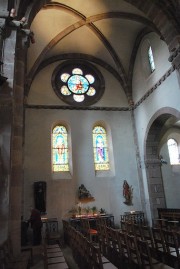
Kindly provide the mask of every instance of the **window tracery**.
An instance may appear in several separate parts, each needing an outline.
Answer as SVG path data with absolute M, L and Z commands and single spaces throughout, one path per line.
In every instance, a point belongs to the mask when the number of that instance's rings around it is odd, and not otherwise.
M 60 65 L 54 70 L 52 78 L 52 84 L 55 91 L 59 98 L 65 102 L 71 105 L 76 105 L 81 106 L 86 105 L 90 105 L 98 101 L 101 97 L 104 91 L 104 80 L 100 72 L 93 66 L 91 64 L 80 61 L 67 61 Z

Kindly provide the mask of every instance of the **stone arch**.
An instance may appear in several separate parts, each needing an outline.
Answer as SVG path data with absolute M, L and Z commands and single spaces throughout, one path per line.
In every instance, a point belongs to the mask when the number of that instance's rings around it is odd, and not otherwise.
M 161 169 L 161 161 L 159 157 L 159 144 L 161 139 L 163 135 L 172 124 L 172 121 L 169 120 L 173 117 L 180 121 L 180 112 L 172 108 L 167 107 L 159 110 L 155 113 L 151 119 L 147 128 L 146 134 L 144 142 L 144 159 L 146 170 L 147 181 L 149 196 L 150 207 L 152 218 L 158 217 L 158 213 L 157 208 L 161 208 L 166 207 L 165 193 L 164 190 L 162 174 Z M 168 127 L 167 121 L 171 122 L 171 123 Z
M 145 1 L 141 0 L 137 1 L 131 0 L 124 0 L 124 1 L 129 3 L 134 6 L 138 9 L 142 11 L 157 27 L 158 29 L 161 33 L 164 40 L 167 44 L 169 47 L 170 52 L 179 47 L 179 42 L 178 37 L 180 33 L 177 29 L 179 28 L 175 20 L 175 18 L 171 17 L 171 19 L 169 18 L 163 10 L 158 4 L 159 3 L 152 3 L 152 1 Z
M 166 43 L 169 49 L 170 53 L 169 61 L 175 66 L 177 70 L 180 68 L 180 32 L 178 22 L 178 18 L 176 14 L 176 9 L 180 8 L 179 4 L 175 4 L 170 1 L 169 5 L 163 0 L 159 3 L 158 1 L 146 1 L 140 0 L 136 1 L 132 0 L 123 0 L 130 4 L 138 9 L 143 12 L 146 17 L 147 17 L 149 21 L 148 25 L 150 29 L 152 25 L 156 26 L 153 28 L 156 29 L 162 38 Z M 121 72 L 120 72 L 123 85 L 129 102 L 131 102 L 132 97 L 131 94 L 131 79 L 129 83 L 120 61 L 111 46 L 109 46 L 107 40 L 104 39 L 103 42 L 108 48 L 112 56 L 115 60 L 116 64 Z M 44 1 L 40 0 L 42 1 L 37 1 L 31 5 L 27 6 L 26 15 L 28 12 L 28 23 L 30 26 L 32 22 L 37 13 L 45 6 L 50 6 L 51 2 L 48 0 Z M 33 68 L 28 75 L 27 78 L 26 93 L 29 89 L 29 86 L 32 81 L 32 77 L 41 63 L 41 61 L 43 58 L 43 52 L 35 64 Z M 78 16 L 82 17 L 82 23 L 85 23 L 83 15 L 69 8 L 69 12 L 75 12 Z M 134 49 L 131 61 L 132 62 L 134 61 L 133 57 L 135 57 L 135 47 Z M 129 77 L 130 79 L 132 76 L 132 71 L 130 68 Z M 62 3 L 61 8 L 67 8 Z M 49 43 L 45 51 L 49 49 L 50 45 Z M 55 44 L 54 38 L 51 43 Z M 69 31 L 72 30 L 70 26 Z M 136 47 L 137 47 L 138 42 L 137 40 Z M 180 75 L 178 72 L 178 74 L 180 80 Z
M 165 41 L 169 47 L 170 51 L 174 51 L 172 50 L 177 48 L 179 45 L 178 37 L 180 33 L 179 32 L 179 27 L 177 24 L 176 19 L 172 16 L 170 19 L 167 15 L 163 10 L 158 4 L 159 3 L 152 3 L 152 1 L 146 1 L 140 0 L 136 1 L 132 0 L 123 0 L 126 2 L 134 6 L 141 11 L 156 25 L 158 29 L 161 33 L 162 37 Z M 47 0 L 46 1 L 42 0 L 43 1 L 35 1 L 33 5 L 29 7 L 29 25 L 31 24 L 34 18 L 39 11 L 44 5 L 45 4 L 47 5 L 51 1 Z

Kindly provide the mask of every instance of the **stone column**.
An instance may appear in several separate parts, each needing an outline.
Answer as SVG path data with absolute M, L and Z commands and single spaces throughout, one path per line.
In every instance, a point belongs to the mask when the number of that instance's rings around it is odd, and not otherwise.
M 140 154 L 139 149 L 137 135 L 137 131 L 135 121 L 134 115 L 134 111 L 132 109 L 131 111 L 131 115 L 133 131 L 134 143 L 136 147 L 136 153 L 137 167 L 139 178 L 140 197 L 141 200 L 142 210 L 147 216 L 146 208 L 145 197 L 144 185 L 143 182 L 143 178 L 141 166 Z M 132 100 L 130 102 L 130 106 L 133 106 L 134 104 Z
M 146 159 L 145 162 L 147 175 L 148 181 L 148 185 L 150 201 L 150 205 L 153 218 L 154 217 L 158 217 L 158 213 L 157 208 L 162 208 L 166 207 L 165 196 L 163 182 L 161 171 L 161 164 L 162 166 L 160 159 Z
M 11 218 L 10 229 L 11 238 L 13 243 L 13 248 L 14 254 L 18 254 L 20 250 L 21 242 L 21 225 L 22 207 L 23 181 L 23 134 L 24 112 L 24 84 L 26 65 L 26 53 L 27 49 L 25 39 L 24 41 L 22 35 L 19 31 L 17 34 L 16 55 L 16 59 L 14 81 L 13 94 L 14 98 L 13 109 L 12 135 L 11 146 L 11 177 L 10 196 L 11 200 L 10 207 Z

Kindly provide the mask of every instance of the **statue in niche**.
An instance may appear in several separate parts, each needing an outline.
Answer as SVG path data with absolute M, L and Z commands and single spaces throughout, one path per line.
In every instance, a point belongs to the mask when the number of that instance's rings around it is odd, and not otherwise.
M 133 189 L 131 185 L 130 187 L 128 183 L 125 179 L 124 181 L 123 186 L 123 195 L 125 199 L 124 203 L 128 205 L 133 205 L 132 203 L 133 193 Z
M 83 184 L 81 184 L 78 190 L 78 198 L 81 199 L 88 198 L 92 197 L 90 193 Z

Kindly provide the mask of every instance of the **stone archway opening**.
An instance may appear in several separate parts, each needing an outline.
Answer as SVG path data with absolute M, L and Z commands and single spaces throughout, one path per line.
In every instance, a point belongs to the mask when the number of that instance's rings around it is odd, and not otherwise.
M 149 195 L 149 199 L 151 214 L 152 219 L 158 217 L 158 208 L 164 208 L 168 207 L 166 199 L 166 190 L 164 186 L 164 180 L 162 171 L 163 165 L 161 158 L 161 149 L 163 144 L 167 138 L 167 134 L 171 133 L 174 128 L 179 129 L 179 138 L 180 136 L 180 126 L 179 122 L 180 118 L 180 114 L 178 117 L 174 115 L 168 113 L 164 113 L 156 118 L 151 124 L 148 132 L 146 141 L 145 146 L 145 160 L 147 179 L 147 183 Z M 169 164 L 169 170 L 171 167 Z M 168 193 L 170 191 L 168 188 Z

